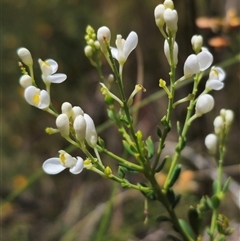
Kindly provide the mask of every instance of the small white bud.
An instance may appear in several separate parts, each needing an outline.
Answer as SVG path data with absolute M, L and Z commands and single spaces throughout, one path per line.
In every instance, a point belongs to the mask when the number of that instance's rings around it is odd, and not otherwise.
M 226 110 L 225 118 L 226 122 L 227 125 L 231 125 L 233 121 L 234 117 L 234 112 L 232 110 L 228 109 L 229 110 Z
M 72 105 L 68 102 L 64 102 L 61 107 L 61 109 L 62 113 L 67 115 L 69 119 L 72 115 Z
M 84 115 L 79 115 L 75 118 L 74 122 L 73 127 L 75 131 L 76 137 L 79 141 L 81 141 L 85 139 L 86 127 L 86 122 L 83 116 Z
M 214 120 L 213 122 L 215 134 L 219 134 L 222 128 L 223 124 L 223 120 L 222 116 L 217 116 Z
M 169 31 L 174 33 L 176 32 L 178 28 L 177 25 L 178 19 L 178 15 L 176 10 L 173 10 L 169 8 L 168 8 L 164 11 L 163 18 L 164 16 L 164 20 Z
M 208 112 L 211 111 L 214 106 L 214 99 L 211 95 L 207 94 L 203 94 L 202 96 L 201 94 L 197 100 L 196 106 L 195 110 L 196 108 L 196 115 L 199 116 Z
M 93 50 L 91 46 L 87 45 L 86 47 L 85 45 L 84 52 L 87 57 L 91 57 L 93 54 Z
M 69 119 L 67 115 L 68 114 L 60 114 L 56 119 L 56 125 L 60 132 L 63 137 L 68 137 L 69 135 Z
M 214 134 L 210 134 L 206 136 L 205 141 L 205 145 L 211 154 L 215 154 L 217 149 L 217 145 L 218 139 L 216 135 Z
M 172 0 L 165 0 L 163 4 L 164 4 L 165 9 L 170 8 L 170 9 L 174 9 L 174 4 Z
M 75 120 L 75 118 L 79 115 L 84 115 L 84 113 L 82 109 L 78 106 L 74 106 L 72 109 L 72 119 Z
M 84 114 L 84 118 L 86 123 L 86 134 L 85 138 L 88 144 L 91 146 L 95 147 L 97 143 L 97 139 L 98 137 L 95 127 L 94 123 L 92 119 L 88 114 Z
M 33 64 L 33 60 L 30 52 L 28 49 L 21 47 L 23 48 L 19 48 L 17 51 L 18 56 L 19 56 L 23 63 L 29 66 L 31 66 Z
M 19 80 L 20 85 L 25 89 L 30 86 L 32 85 L 32 78 L 28 75 L 22 75 Z
M 100 44 L 101 48 L 103 52 L 107 50 L 106 47 L 105 41 L 108 41 L 106 42 L 110 43 L 111 37 L 111 33 L 109 28 L 105 26 L 101 27 L 100 27 L 97 32 L 97 38 Z
M 199 53 L 202 47 L 203 43 L 203 39 L 201 35 L 194 35 L 191 39 L 191 41 L 192 47 L 194 51 L 196 54 Z
M 156 25 L 160 28 L 162 28 L 165 22 L 164 21 L 163 15 L 165 10 L 165 8 L 163 4 L 159 4 L 154 10 L 154 14 Z
M 164 45 L 164 52 L 166 57 L 169 64 L 170 65 L 171 65 L 170 52 L 169 48 L 169 44 L 168 44 L 167 40 L 165 40 Z M 178 46 L 176 42 L 174 42 L 173 55 L 173 59 L 174 63 L 172 63 L 176 66 L 178 62 Z

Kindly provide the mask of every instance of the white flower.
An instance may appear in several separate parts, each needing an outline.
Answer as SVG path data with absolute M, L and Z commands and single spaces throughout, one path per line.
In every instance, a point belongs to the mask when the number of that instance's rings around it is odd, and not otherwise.
M 164 45 L 164 52 L 170 66 L 171 62 L 170 55 L 169 45 L 167 40 L 165 40 Z M 174 43 L 173 53 L 173 57 L 174 65 L 177 65 L 178 61 L 178 45 L 175 41 Z
M 75 119 L 73 125 L 74 130 L 76 135 L 76 138 L 80 141 L 84 140 L 86 135 L 86 122 L 83 115 L 78 115 Z
M 23 63 L 29 66 L 31 66 L 33 64 L 33 60 L 30 52 L 28 49 L 21 47 L 23 48 L 19 48 L 17 51 L 18 56 L 20 57 Z
M 191 77 L 193 75 L 201 71 L 203 71 L 207 69 L 211 65 L 213 61 L 213 57 L 211 53 L 208 51 L 203 51 L 198 54 L 199 55 L 192 54 L 187 58 L 184 64 L 184 74 L 185 78 Z
M 26 88 L 24 92 L 24 96 L 26 100 L 29 104 L 34 106 L 40 109 L 45 109 L 49 107 L 50 103 L 50 97 L 47 91 L 43 90 L 41 90 L 33 86 L 30 86 Z
M 138 36 L 133 30 L 128 36 L 126 40 L 123 39 L 121 35 L 117 35 L 116 44 L 117 48 L 113 48 L 112 46 L 111 50 L 112 56 L 116 59 L 117 59 L 120 65 L 124 65 L 130 53 L 136 48 L 138 41 Z
M 219 67 L 212 67 L 209 76 L 209 78 L 206 83 L 206 89 L 212 90 L 210 89 L 217 90 L 221 90 L 224 86 L 223 80 L 224 80 L 226 75 L 223 69 Z
M 88 144 L 91 146 L 95 147 L 97 143 L 97 139 L 98 137 L 95 127 L 94 123 L 92 119 L 88 114 L 84 114 L 84 118 L 86 123 L 86 129 L 85 138 Z
M 154 10 L 155 21 L 157 26 L 160 28 L 162 28 L 163 27 L 165 22 L 163 16 L 165 9 L 164 5 L 163 4 L 159 4 Z
M 64 113 L 59 115 L 58 116 L 56 119 L 56 125 L 60 132 L 63 137 L 68 137 L 69 135 L 69 123 L 70 125 L 69 119 L 67 114 Z
M 109 28 L 105 26 L 103 26 L 99 28 L 97 32 L 97 38 L 98 40 L 102 51 L 105 52 L 107 51 L 107 49 L 105 41 L 108 41 L 106 42 L 110 43 L 111 37 L 111 33 Z
M 64 169 L 69 168 L 70 168 L 69 171 L 74 174 L 78 174 L 81 173 L 84 167 L 84 163 L 82 158 L 80 157 L 75 158 L 66 152 L 62 150 L 60 150 L 59 153 L 59 158 L 56 157 L 48 159 L 43 163 L 42 167 L 45 172 L 52 175 L 57 174 L 63 171 Z
M 196 111 L 196 115 L 199 116 L 208 112 L 211 111 L 214 106 L 214 99 L 211 95 L 207 94 L 203 94 L 202 96 L 201 94 L 197 100 L 196 107 L 195 106 Z
M 199 53 L 202 47 L 203 43 L 203 39 L 201 35 L 194 35 L 191 39 L 191 41 L 192 47 L 195 53 Z
M 32 80 L 31 76 L 30 76 L 26 74 L 27 75 L 22 75 L 19 80 L 20 85 L 25 89 L 30 86 L 32 85 Z
M 67 76 L 66 75 L 61 73 L 55 74 L 58 68 L 58 66 L 57 62 L 52 59 L 48 59 L 44 61 L 43 62 L 40 58 L 38 61 L 42 72 L 42 78 L 44 82 L 49 83 L 61 83 L 66 80 Z
M 176 32 L 178 28 L 177 25 L 178 19 L 178 15 L 176 10 L 175 9 L 173 10 L 169 8 L 167 8 L 164 12 L 163 17 L 167 27 L 170 32 Z
M 206 136 L 205 141 L 205 145 L 211 154 L 215 154 L 217 149 L 217 145 L 218 139 L 216 135 L 214 134 L 210 134 Z

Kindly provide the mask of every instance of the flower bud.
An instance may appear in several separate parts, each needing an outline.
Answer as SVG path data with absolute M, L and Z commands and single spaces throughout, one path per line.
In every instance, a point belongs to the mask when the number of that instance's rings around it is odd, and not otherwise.
M 19 80 L 20 85 L 25 89 L 30 86 L 32 85 L 32 78 L 28 75 L 22 75 Z
M 202 47 L 203 43 L 203 39 L 201 35 L 194 35 L 191 40 L 192 47 L 193 49 L 196 54 L 199 53 Z
M 169 8 L 167 8 L 164 12 L 163 17 L 167 27 L 169 31 L 174 33 L 176 32 L 178 28 L 177 25 L 178 19 L 178 15 L 176 10 L 173 10 Z
M 75 129 L 76 138 L 80 141 L 84 140 L 85 139 L 86 127 L 86 122 L 83 116 L 84 115 L 78 115 L 75 119 L 73 125 L 74 131 Z
M 30 52 L 28 49 L 21 47 L 23 48 L 19 48 L 17 51 L 18 56 L 19 56 L 23 63 L 29 66 L 31 66 L 33 64 L 33 60 Z
M 202 96 L 201 94 L 197 100 L 196 107 L 195 106 L 196 111 L 196 115 L 199 116 L 208 112 L 211 111 L 214 106 L 214 99 L 211 95 L 207 94 L 203 94 Z
M 174 9 L 174 4 L 172 0 L 165 0 L 163 4 L 164 4 L 165 9 L 170 8 L 170 9 Z
M 159 4 L 158 7 L 157 5 L 154 11 L 155 20 L 157 27 L 162 28 L 165 22 L 164 21 L 163 15 L 165 10 L 165 8 L 163 4 Z
M 56 125 L 60 132 L 63 137 L 68 137 L 69 135 L 69 119 L 67 115 L 68 114 L 60 114 L 56 119 Z
M 226 123 L 228 126 L 232 124 L 234 117 L 234 112 L 231 110 L 230 109 L 226 110 L 226 112 L 225 117 Z
M 72 105 L 68 102 L 64 102 L 61 107 L 62 113 L 67 115 L 69 119 L 72 115 Z
M 95 127 L 94 123 L 92 119 L 88 114 L 84 114 L 84 118 L 86 123 L 86 134 L 85 138 L 88 144 L 91 146 L 95 147 L 97 143 L 97 139 L 98 137 Z
M 170 65 L 171 65 L 170 52 L 169 45 L 167 41 L 168 40 L 165 40 L 164 45 L 164 52 L 166 57 L 169 64 Z M 176 42 L 174 42 L 173 51 L 173 61 L 174 66 L 176 66 L 178 62 L 178 46 Z
M 110 43 L 111 37 L 111 33 L 109 28 L 105 26 L 101 27 L 100 27 L 97 32 L 97 38 L 100 44 L 101 48 L 103 52 L 107 50 L 105 41 L 108 41 L 106 42 Z
M 88 57 L 92 57 L 93 53 L 93 50 L 91 46 L 87 45 L 86 47 L 85 45 L 84 52 L 87 58 Z
M 79 115 L 84 115 L 84 113 L 82 109 L 78 106 L 74 106 L 72 109 L 72 119 L 75 120 L 75 118 Z
M 222 116 L 217 116 L 214 120 L 213 122 L 215 134 L 219 134 L 222 128 L 223 124 L 223 120 Z
M 217 149 L 217 145 L 218 139 L 216 135 L 214 134 L 210 134 L 206 136 L 205 141 L 205 145 L 211 154 L 215 154 Z

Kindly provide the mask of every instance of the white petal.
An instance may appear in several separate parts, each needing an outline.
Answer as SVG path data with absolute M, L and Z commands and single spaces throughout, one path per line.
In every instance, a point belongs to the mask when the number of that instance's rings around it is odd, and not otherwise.
M 202 51 L 204 52 L 200 52 L 197 56 L 198 61 L 200 66 L 200 71 L 203 71 L 210 67 L 213 61 L 213 57 L 211 53 L 208 51 Z
M 39 102 L 35 102 L 34 100 L 35 95 L 39 95 L 40 93 L 40 89 L 39 89 L 34 86 L 30 86 L 26 88 L 24 92 L 24 96 L 26 100 L 29 104 L 34 106 L 37 107 L 38 107 Z
M 70 172 L 74 174 L 78 174 L 81 173 L 84 167 L 84 163 L 82 158 L 81 157 L 77 157 L 77 162 L 75 166 L 69 169 Z
M 123 48 L 123 52 L 126 59 L 127 59 L 129 55 L 136 47 L 138 43 L 138 36 L 133 30 L 128 36 L 126 40 Z
M 190 54 L 192 55 L 189 55 L 184 64 L 184 75 L 186 78 L 190 77 L 200 71 L 198 60 L 196 55 L 194 54 Z
M 86 122 L 86 136 L 85 138 L 87 142 L 90 146 L 96 146 L 98 136 L 97 135 L 97 134 L 94 123 L 92 119 L 88 114 L 84 114 L 84 118 Z
M 52 70 L 52 73 L 51 74 L 57 73 L 56 72 L 58 68 L 58 64 L 55 60 L 51 59 L 47 59 L 47 60 L 44 61 L 47 62 L 50 66 Z
M 61 114 L 57 117 L 56 121 L 56 125 L 60 132 L 62 136 L 69 136 L 69 119 L 67 115 L 68 114 Z
M 59 74 L 61 73 L 47 76 L 47 78 L 46 78 L 49 82 L 54 83 L 61 83 L 66 80 L 67 76 L 64 74 Z
M 53 175 L 57 174 L 61 172 L 66 168 L 61 164 L 60 159 L 55 157 L 56 158 L 51 158 L 45 161 L 42 166 L 43 170 L 48 174 Z
M 84 113 L 82 109 L 78 106 L 74 106 L 72 109 L 72 117 L 74 121 L 75 119 L 78 115 L 84 115 Z
M 47 91 L 45 90 L 41 90 L 40 95 L 40 101 L 38 107 L 40 109 L 44 109 L 49 107 L 50 103 L 50 97 Z
M 111 47 L 111 53 L 113 57 L 113 58 L 118 59 L 118 49 L 114 47 Z
M 220 90 L 224 87 L 224 83 L 218 80 L 208 80 L 206 83 L 206 88 L 216 90 Z
M 66 115 L 70 118 L 72 115 L 72 105 L 68 102 L 64 102 L 61 107 L 61 110 L 63 114 L 68 114 Z

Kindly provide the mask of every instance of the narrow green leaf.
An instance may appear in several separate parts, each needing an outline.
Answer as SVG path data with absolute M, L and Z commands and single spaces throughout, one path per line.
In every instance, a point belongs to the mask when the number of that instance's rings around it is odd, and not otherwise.
M 163 160 L 159 166 L 160 167 L 157 167 L 155 171 L 156 173 L 161 171 L 163 169 L 166 162 L 169 158 L 169 156 L 165 156 Z
M 225 183 L 224 183 L 222 191 L 224 192 L 222 193 L 226 193 L 229 187 L 231 179 L 231 177 L 229 177 Z
M 192 230 L 188 223 L 184 220 L 183 219 L 179 219 L 179 223 L 182 228 L 185 232 L 186 233 L 194 240 L 195 240 L 195 235 Z
M 136 153 L 134 150 L 132 146 L 130 146 L 130 145 L 127 141 L 123 140 L 123 145 L 126 151 L 130 154 L 134 156 Z
M 207 195 L 206 198 L 206 199 L 208 207 L 213 210 L 214 208 L 214 207 L 211 200 Z
M 201 223 L 199 222 L 201 221 L 197 210 L 192 206 L 191 205 L 188 211 L 188 217 L 189 223 L 192 229 L 197 236 L 199 235 L 199 231 Z
M 170 204 L 173 205 L 175 201 L 175 196 L 174 192 L 172 188 L 169 188 L 167 191 L 166 195 L 168 200 L 169 200 Z
M 175 196 L 175 199 L 172 205 L 172 209 L 174 209 L 179 202 L 181 198 L 181 196 L 183 195 L 179 194 Z
M 218 182 L 219 184 L 218 180 L 214 180 L 212 185 L 213 191 L 214 195 L 215 194 L 219 191 L 217 191 L 218 189 Z
M 154 153 L 154 144 L 152 140 L 151 136 L 149 136 L 146 141 L 147 150 L 148 152 L 148 156 L 147 154 L 148 159 L 151 159 L 153 157 Z
M 176 165 L 173 171 L 173 173 L 169 181 L 168 186 L 168 187 L 172 187 L 174 185 L 178 178 L 180 174 L 181 170 L 181 164 L 177 164 L 179 165 Z
M 111 109 L 107 109 L 108 116 L 111 120 L 116 121 L 114 113 Z

